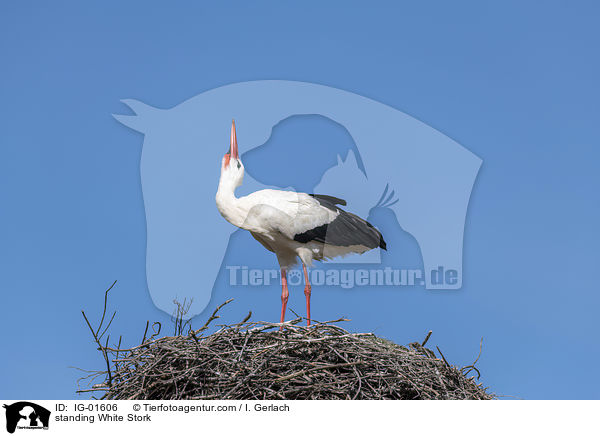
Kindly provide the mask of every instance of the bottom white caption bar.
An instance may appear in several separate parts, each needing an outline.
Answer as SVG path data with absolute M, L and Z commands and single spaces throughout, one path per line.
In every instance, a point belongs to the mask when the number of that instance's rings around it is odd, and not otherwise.
M 24 435 L 35 429 L 45 429 L 49 434 L 70 435 L 104 435 L 108 432 L 119 434 L 142 431 L 149 435 L 193 430 L 196 435 L 207 431 L 222 434 L 264 435 L 268 433 L 291 435 L 363 434 L 375 432 L 386 434 L 459 434 L 463 435 L 502 434 L 600 434 L 600 426 L 597 419 L 600 401 L 409 401 L 83 401 L 3 400 L 4 409 L 0 421 L 9 433 Z

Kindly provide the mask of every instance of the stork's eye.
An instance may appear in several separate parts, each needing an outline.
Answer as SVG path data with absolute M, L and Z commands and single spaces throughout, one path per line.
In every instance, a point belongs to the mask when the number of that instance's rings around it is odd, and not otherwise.
M 240 169 L 241 167 L 241 165 L 239 161 L 237 163 L 237 168 Z

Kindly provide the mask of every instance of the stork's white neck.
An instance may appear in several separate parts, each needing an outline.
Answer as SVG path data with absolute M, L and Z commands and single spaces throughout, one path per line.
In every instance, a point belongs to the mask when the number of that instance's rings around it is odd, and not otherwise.
M 241 175 L 228 167 L 222 170 L 216 197 L 216 202 L 218 210 L 225 219 L 232 224 L 238 227 L 242 227 L 247 213 L 245 213 L 243 206 L 240 201 L 235 195 L 235 189 L 241 185 L 243 177 L 243 171 Z

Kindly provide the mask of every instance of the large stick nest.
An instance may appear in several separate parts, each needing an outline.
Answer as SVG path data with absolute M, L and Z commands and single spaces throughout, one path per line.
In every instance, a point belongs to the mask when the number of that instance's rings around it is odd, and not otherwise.
M 468 373 L 479 373 L 473 364 L 460 369 L 449 364 L 438 349 L 441 358 L 424 346 L 430 335 L 421 343 L 414 343 L 404 347 L 369 333 L 351 333 L 336 325 L 340 320 L 316 324 L 310 327 L 300 326 L 301 318 L 285 323 L 281 332 L 281 324 L 243 321 L 237 324 L 223 326 L 214 333 L 203 337 L 209 322 L 218 317 L 215 313 L 200 330 L 189 329 L 188 333 L 154 339 L 145 335 L 141 345 L 128 349 L 112 348 L 97 341 L 107 365 L 105 371 L 94 372 L 93 377 L 104 376 L 104 382 L 79 392 L 99 391 L 104 393 L 102 399 L 160 399 L 165 400 L 188 399 L 474 399 L 493 399 L 492 395 Z

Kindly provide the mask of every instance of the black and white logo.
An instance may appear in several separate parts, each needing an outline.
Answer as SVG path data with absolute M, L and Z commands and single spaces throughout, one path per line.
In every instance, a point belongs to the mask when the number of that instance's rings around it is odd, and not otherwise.
M 7 405 L 2 405 L 6 410 L 6 428 L 9 433 L 14 433 L 16 429 L 48 429 L 50 416 L 51 412 L 43 407 L 31 402 L 22 401 Z

